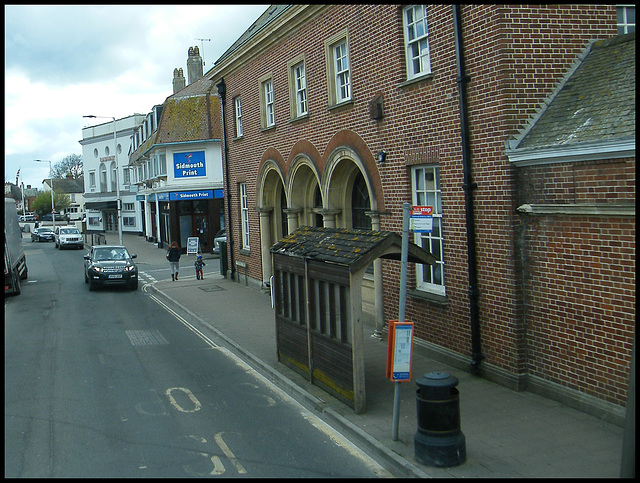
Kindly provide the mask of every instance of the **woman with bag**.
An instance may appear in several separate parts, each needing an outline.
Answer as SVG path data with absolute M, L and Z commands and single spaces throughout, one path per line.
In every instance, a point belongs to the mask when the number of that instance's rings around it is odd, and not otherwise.
M 167 259 L 170 264 L 172 281 L 178 281 L 179 261 L 181 254 L 181 250 L 176 241 L 172 242 L 166 255 Z

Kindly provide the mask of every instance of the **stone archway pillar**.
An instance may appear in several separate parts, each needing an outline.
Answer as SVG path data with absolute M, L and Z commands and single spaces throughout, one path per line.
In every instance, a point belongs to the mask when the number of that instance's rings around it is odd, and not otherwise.
M 282 210 L 287 214 L 288 233 L 291 233 L 297 229 L 299 224 L 298 217 L 299 213 L 303 212 L 302 208 L 289 208 Z
M 318 211 L 323 217 L 323 221 L 324 227 L 331 228 L 336 228 L 336 216 L 342 211 L 338 209 L 323 209 Z
M 269 223 L 270 219 L 270 215 L 274 208 L 258 208 L 260 229 L 261 248 L 262 270 L 263 285 L 269 282 L 270 278 L 273 273 L 272 266 L 272 261 L 270 253 L 270 247 L 275 241 L 270 240 L 270 227 Z
M 383 286 L 382 261 L 379 257 L 373 261 L 374 273 L 375 308 L 375 329 L 372 337 L 381 339 L 384 326 L 384 311 Z M 364 213 L 371 218 L 372 230 L 376 231 L 380 231 L 380 213 L 376 211 L 369 211 Z

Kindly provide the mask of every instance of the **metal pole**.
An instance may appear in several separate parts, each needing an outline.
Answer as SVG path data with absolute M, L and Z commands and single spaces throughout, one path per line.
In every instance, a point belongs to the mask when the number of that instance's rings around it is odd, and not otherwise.
M 399 303 L 398 322 L 405 322 L 406 291 L 406 287 L 408 256 L 408 247 L 410 203 L 403 203 L 403 220 L 402 237 L 401 260 L 400 292 Z M 400 400 L 400 381 L 396 381 L 394 389 L 393 423 L 392 432 L 392 441 L 398 441 L 399 412 Z
M 114 152 L 116 171 L 116 184 L 117 220 L 118 228 L 119 244 L 123 245 L 122 223 L 121 216 L 121 203 L 120 192 L 119 173 L 119 169 L 117 147 L 117 139 L 116 122 L 116 118 L 112 117 L 113 121 L 114 137 Z

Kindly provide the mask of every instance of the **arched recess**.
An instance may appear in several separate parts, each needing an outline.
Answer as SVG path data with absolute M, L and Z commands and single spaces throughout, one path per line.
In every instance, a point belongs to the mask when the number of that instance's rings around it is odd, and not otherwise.
M 290 231 L 294 231 L 299 226 L 315 226 L 317 216 L 315 211 L 322 208 L 322 195 L 318 196 L 319 190 L 319 173 L 314 163 L 307 155 L 299 154 L 292 162 L 288 174 L 287 187 L 289 203 L 292 219 L 295 214 L 295 222 L 290 223 L 289 227 Z
M 272 245 L 282 237 L 286 226 L 283 230 L 283 219 L 281 215 L 286 207 L 286 194 L 284 183 L 285 177 L 280 165 L 276 161 L 269 159 L 262 163 L 257 182 L 257 210 L 259 214 L 260 224 L 261 255 L 262 263 L 262 283 L 268 282 L 272 274 L 271 256 L 269 250 Z

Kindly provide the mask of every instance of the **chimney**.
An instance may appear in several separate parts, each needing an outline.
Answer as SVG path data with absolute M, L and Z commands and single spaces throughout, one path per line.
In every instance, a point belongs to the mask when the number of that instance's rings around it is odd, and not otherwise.
M 182 68 L 176 68 L 175 70 L 174 68 L 173 88 L 173 92 L 174 94 L 185 87 L 186 83 Z
M 188 78 L 189 84 L 191 84 L 203 76 L 203 62 L 201 57 L 197 46 L 193 47 L 190 47 L 188 51 L 188 58 L 187 62 Z

